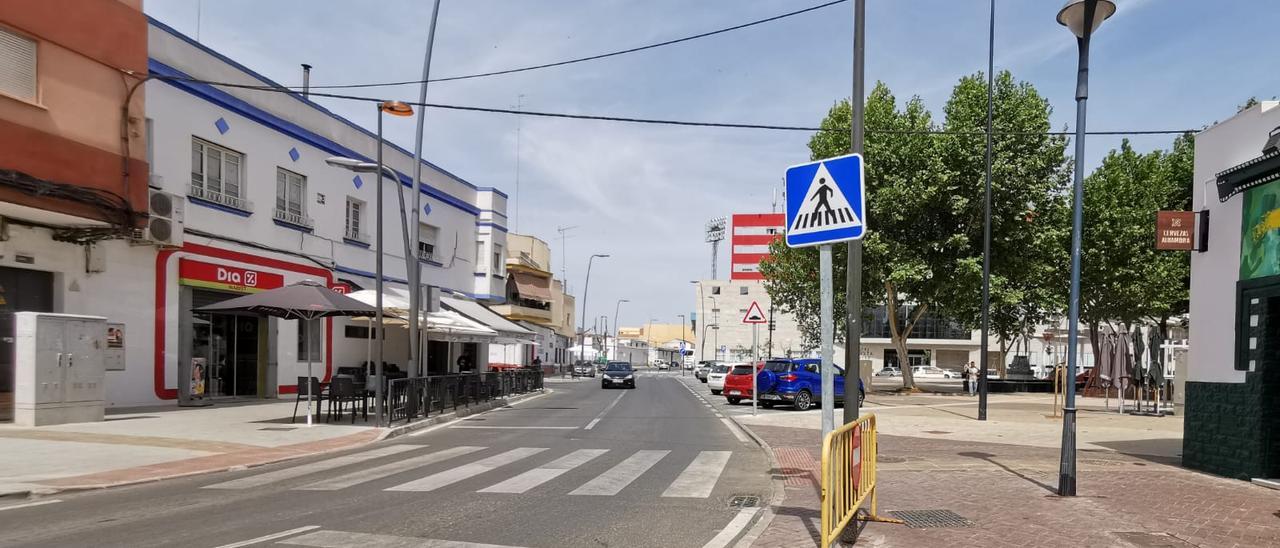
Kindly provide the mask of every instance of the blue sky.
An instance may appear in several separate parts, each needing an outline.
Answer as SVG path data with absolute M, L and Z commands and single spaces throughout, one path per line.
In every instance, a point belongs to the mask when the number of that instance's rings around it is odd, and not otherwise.
M 690 280 L 709 277 L 709 248 L 700 234 L 707 219 L 732 213 L 768 211 L 785 167 L 808 159 L 807 133 L 642 126 L 616 123 L 527 118 L 521 122 L 518 213 L 516 203 L 516 120 L 514 116 L 429 110 L 424 155 L 477 185 L 502 187 L 511 197 L 511 230 L 537 235 L 553 246 L 557 276 L 562 249 L 556 226 L 577 225 L 565 241 L 569 287 L 580 296 L 589 253 L 613 254 L 593 267 L 587 318 L 613 313 L 616 300 L 623 298 L 622 325 L 637 325 L 652 318 L 672 322 L 696 305 Z M 594 114 L 816 126 L 833 102 L 850 94 L 852 7 L 848 2 L 785 20 L 696 41 L 605 60 L 505 76 L 431 84 L 430 102 L 496 107 Z M 1251 95 L 1265 99 L 1280 94 L 1280 72 L 1274 59 L 1275 7 L 1271 0 L 1196 2 L 1181 0 L 1118 0 L 1119 12 L 1101 28 L 1092 45 L 1089 130 L 1194 129 L 1228 117 Z M 443 0 L 432 72 L 441 77 L 523 66 L 619 49 L 711 30 L 822 3 L 818 0 Z M 345 0 L 205 0 L 200 11 L 199 38 L 205 44 L 286 85 L 300 85 L 300 63 L 313 64 L 312 85 L 418 79 L 430 6 L 428 0 L 383 0 L 376 3 Z M 987 5 L 985 0 L 869 0 L 866 78 L 885 81 L 901 100 L 919 94 L 937 118 L 952 86 L 961 76 L 986 69 Z M 997 0 L 996 66 L 1032 83 L 1052 102 L 1056 128 L 1074 121 L 1075 39 L 1054 21 L 1058 0 Z M 194 37 L 197 33 L 197 0 L 146 0 L 146 13 Z M 364 105 L 321 99 L 331 109 L 371 128 L 373 120 Z M 409 100 L 418 97 L 416 85 L 359 90 L 359 94 Z M 1091 169 L 1120 138 L 1091 137 L 1086 157 Z M 388 124 L 389 138 L 411 148 L 413 122 Z M 1134 137 L 1140 151 L 1168 146 L 1173 137 Z M 727 248 L 721 247 L 720 275 L 728 276 Z

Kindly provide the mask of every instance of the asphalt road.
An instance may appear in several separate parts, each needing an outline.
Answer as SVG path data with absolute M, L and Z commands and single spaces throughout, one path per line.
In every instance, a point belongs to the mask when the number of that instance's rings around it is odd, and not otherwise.
M 768 496 L 771 482 L 768 459 L 757 445 L 732 428 L 679 380 L 665 374 L 641 373 L 636 390 L 601 390 L 598 378 L 550 385 L 554 392 L 494 411 L 357 450 L 245 470 L 101 491 L 58 495 L 37 506 L 0 505 L 0 546 L 169 546 L 231 548 L 243 546 L 384 547 L 428 546 L 441 548 L 659 546 L 664 548 L 714 546 L 745 528 L 755 511 L 729 507 L 734 495 Z

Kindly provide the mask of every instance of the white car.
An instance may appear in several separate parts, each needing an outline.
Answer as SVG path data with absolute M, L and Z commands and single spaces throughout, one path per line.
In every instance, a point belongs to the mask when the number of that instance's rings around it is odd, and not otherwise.
M 934 366 L 918 366 L 913 368 L 913 376 L 925 378 L 941 378 L 948 379 L 961 377 L 960 373 L 942 369 Z
M 656 360 L 655 363 L 657 370 L 667 370 L 671 367 L 667 362 L 660 360 Z
M 716 363 L 707 375 L 707 383 L 712 395 L 720 395 L 723 390 L 725 379 L 734 364 L 730 364 Z

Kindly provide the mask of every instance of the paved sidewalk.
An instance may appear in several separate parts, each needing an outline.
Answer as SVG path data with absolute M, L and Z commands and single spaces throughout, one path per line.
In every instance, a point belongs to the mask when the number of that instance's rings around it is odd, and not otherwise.
M 972 527 L 918 528 L 872 522 L 864 528 L 856 545 L 884 547 L 906 546 L 1080 546 L 1243 547 L 1280 545 L 1280 492 L 1235 480 L 1198 473 L 1179 467 L 1182 420 L 1178 417 L 1155 418 L 1124 416 L 1101 411 L 1101 401 L 1088 400 L 1080 416 L 1079 497 L 1056 497 L 1058 450 L 1050 435 L 1060 436 L 1060 419 L 1045 418 L 1049 401 L 1026 395 L 997 395 L 992 397 L 987 423 L 974 420 L 977 405 L 965 405 L 960 396 L 871 397 L 880 432 L 879 511 L 912 510 L 949 510 L 972 522 Z M 820 432 L 807 413 L 734 417 L 771 445 L 785 479 L 785 499 L 775 511 L 775 517 L 753 546 L 762 547 L 816 546 L 820 523 L 817 464 Z
M 298 423 L 291 422 L 294 400 L 279 400 L 225 403 L 201 408 L 160 407 L 110 410 L 104 422 L 80 423 L 33 428 L 0 425 L 0 497 L 50 493 L 65 490 L 102 488 L 266 464 L 294 458 L 361 446 L 408 428 L 418 428 L 457 417 L 452 413 L 434 416 L 432 421 L 422 421 L 393 429 L 378 428 L 358 415 L 353 426 L 350 415 L 326 424 L 323 416 L 313 427 L 306 427 L 304 408 L 298 408 Z M 460 414 L 483 411 L 502 402 L 475 404 L 466 410 L 459 408 Z

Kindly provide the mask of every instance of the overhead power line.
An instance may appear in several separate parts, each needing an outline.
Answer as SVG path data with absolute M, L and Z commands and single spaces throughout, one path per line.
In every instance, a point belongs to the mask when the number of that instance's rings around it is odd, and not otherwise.
M 640 124 L 694 127 L 812 132 L 831 131 L 845 132 L 848 128 L 828 128 L 775 124 L 720 122 L 580 114 L 498 108 L 403 101 L 412 106 L 452 110 L 550 118 L 603 121 Z M 281 93 L 293 93 L 289 88 L 212 81 L 193 78 L 156 75 L 152 75 L 152 79 L 196 83 L 224 87 Z M 867 129 L 866 133 L 896 134 L 984 135 L 984 131 L 928 130 L 883 130 Z M 1087 131 L 1087 135 L 1161 135 L 1189 133 L 1196 131 L 1191 129 L 1163 130 Z M 382 98 L 312 91 L 311 96 L 368 102 L 382 102 Z M 1074 135 L 1073 131 L 1049 131 L 1045 132 L 996 132 L 997 135 Z
M 849 0 L 835 0 L 810 7 L 785 13 L 770 17 L 702 33 L 631 48 L 548 63 L 481 73 L 445 77 L 429 79 L 428 82 L 443 82 L 464 80 L 510 74 L 555 67 L 608 58 L 672 45 L 735 31 L 799 15 L 847 2 Z M 310 86 L 310 89 L 349 89 L 421 84 L 423 80 L 409 80 L 392 82 Z M 290 89 L 301 89 L 301 86 L 290 86 Z

